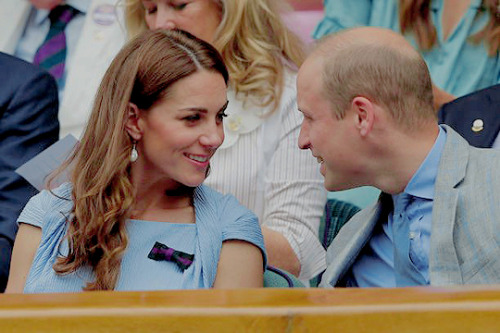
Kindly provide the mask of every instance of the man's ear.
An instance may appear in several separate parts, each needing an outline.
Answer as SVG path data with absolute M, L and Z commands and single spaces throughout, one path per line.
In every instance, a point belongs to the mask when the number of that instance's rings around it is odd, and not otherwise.
M 374 109 L 375 105 L 368 99 L 364 97 L 360 96 L 356 96 L 351 102 L 351 106 L 355 116 L 355 125 L 359 132 L 361 136 L 366 137 L 371 131 L 375 120 Z
M 143 134 L 140 122 L 141 118 L 141 110 L 133 103 L 129 102 L 128 109 L 128 113 L 127 120 L 125 126 L 126 130 L 133 140 L 138 141 L 142 138 L 142 134 Z

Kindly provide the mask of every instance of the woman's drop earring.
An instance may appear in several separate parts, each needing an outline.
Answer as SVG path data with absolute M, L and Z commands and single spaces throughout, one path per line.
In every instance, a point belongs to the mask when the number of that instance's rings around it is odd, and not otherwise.
M 130 160 L 131 162 L 135 162 L 138 158 L 138 153 L 136 147 L 136 141 L 134 141 L 133 144 L 130 156 Z

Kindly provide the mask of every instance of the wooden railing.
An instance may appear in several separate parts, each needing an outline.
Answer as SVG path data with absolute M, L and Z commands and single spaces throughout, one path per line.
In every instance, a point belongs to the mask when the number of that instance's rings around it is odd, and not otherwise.
M 229 332 L 449 332 L 500 332 L 500 286 L 489 287 L 419 288 L 385 289 L 269 289 L 161 291 L 157 292 L 91 292 L 72 294 L 0 295 L 0 332 Z

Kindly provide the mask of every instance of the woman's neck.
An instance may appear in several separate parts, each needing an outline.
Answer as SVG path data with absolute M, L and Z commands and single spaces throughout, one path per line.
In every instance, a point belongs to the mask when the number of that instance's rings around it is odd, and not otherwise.
M 442 26 L 443 40 L 447 40 L 450 35 L 455 29 L 467 11 L 471 3 L 471 0 L 444 0 L 444 5 L 442 13 Z
M 194 215 L 193 194 L 194 189 L 175 182 L 165 181 L 159 181 L 150 183 L 140 182 L 135 184 L 135 203 L 132 212 L 131 218 L 153 221 L 183 223 L 195 223 Z

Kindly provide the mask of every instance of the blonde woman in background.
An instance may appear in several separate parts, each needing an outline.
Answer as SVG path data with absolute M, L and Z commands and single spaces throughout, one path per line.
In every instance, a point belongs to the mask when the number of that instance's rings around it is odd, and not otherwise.
M 297 111 L 295 82 L 296 72 L 304 59 L 303 47 L 298 37 L 289 31 L 280 16 L 284 3 L 274 0 L 123 0 L 126 6 L 125 13 L 128 32 L 131 37 L 146 29 L 180 29 L 185 30 L 210 43 L 221 53 L 230 75 L 227 116 L 224 125 L 225 141 L 212 159 L 211 172 L 205 183 L 222 192 L 234 194 L 240 202 L 257 214 L 262 227 L 269 263 L 294 274 L 305 282 L 325 269 L 325 251 L 318 239 L 318 229 L 326 198 L 326 193 L 316 160 L 309 153 L 301 151 L 296 147 L 302 115 Z

